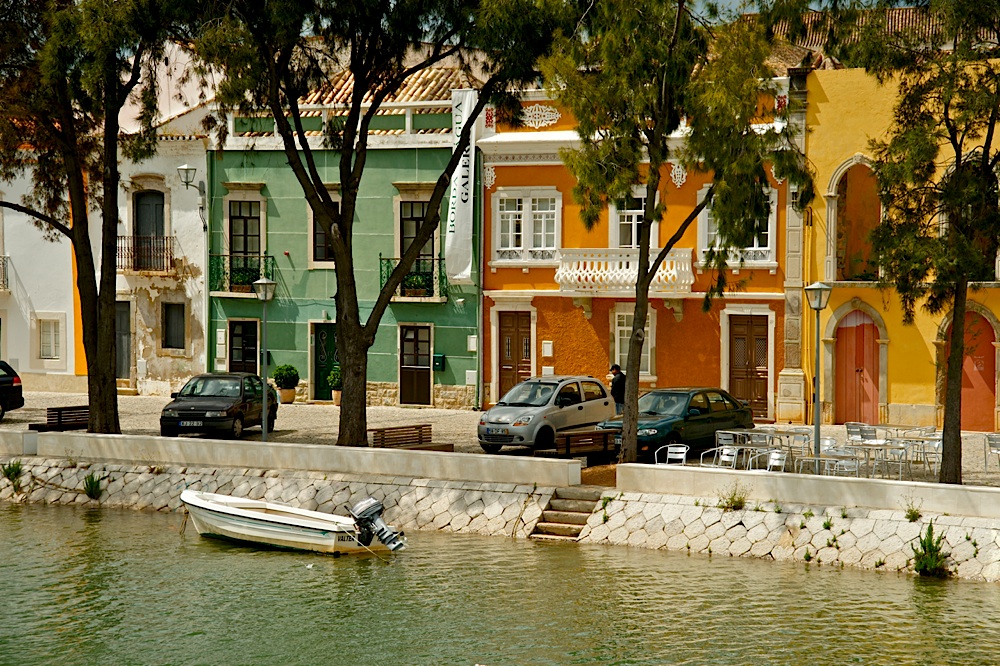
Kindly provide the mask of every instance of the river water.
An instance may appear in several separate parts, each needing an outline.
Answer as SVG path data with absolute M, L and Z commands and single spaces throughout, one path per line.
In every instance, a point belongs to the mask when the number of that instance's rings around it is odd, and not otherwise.
M 962 581 L 928 581 L 906 575 L 614 547 L 565 545 L 427 532 L 409 533 L 409 549 L 393 557 L 338 557 L 248 548 L 199 537 L 189 524 L 181 535 L 182 516 L 119 510 L 0 503 L 0 664 L 341 664 L 350 666 L 404 664 L 462 665 L 629 664 L 988 664 L 1000 658 L 1000 585 Z

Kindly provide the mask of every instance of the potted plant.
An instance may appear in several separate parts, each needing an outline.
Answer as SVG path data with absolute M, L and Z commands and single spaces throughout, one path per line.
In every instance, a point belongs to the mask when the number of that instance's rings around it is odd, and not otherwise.
M 333 366 L 329 374 L 328 379 L 332 392 L 333 401 L 335 405 L 339 406 L 341 402 L 342 382 L 342 376 L 339 364 Z
M 288 364 L 276 366 L 273 372 L 273 378 L 275 383 L 279 390 L 280 402 L 283 404 L 289 404 L 294 402 L 296 390 L 300 378 L 296 368 Z
M 404 277 L 402 286 L 403 288 L 403 296 L 408 297 L 425 297 L 430 295 L 428 287 L 428 276 L 424 273 L 419 273 L 411 272 Z

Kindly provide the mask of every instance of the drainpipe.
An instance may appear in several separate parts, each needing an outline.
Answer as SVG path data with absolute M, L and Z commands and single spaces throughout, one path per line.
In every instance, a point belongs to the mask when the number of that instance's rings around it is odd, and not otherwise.
M 477 148 L 475 151 L 478 156 L 477 163 L 477 177 L 478 181 L 477 190 L 481 195 L 478 199 L 479 226 L 478 230 L 479 236 L 479 278 L 477 286 L 477 343 L 476 360 L 477 368 L 476 399 L 475 410 L 481 410 L 483 402 L 482 398 L 484 382 L 483 344 L 483 331 L 484 295 L 483 282 L 485 261 L 484 256 L 485 247 L 484 232 L 485 221 L 484 214 L 484 206 L 485 192 L 483 188 L 482 170 L 483 166 L 483 152 Z
M 211 325 L 210 313 L 211 305 L 209 272 L 210 268 L 210 238 L 212 201 L 214 196 L 215 185 L 214 170 L 214 160 L 208 149 L 207 140 L 203 140 L 205 148 L 204 152 L 206 159 L 206 175 L 207 185 L 202 196 L 204 242 L 202 279 L 204 280 L 203 298 L 204 302 L 203 325 L 205 333 L 205 372 L 211 372 L 213 363 L 215 336 L 215 331 Z

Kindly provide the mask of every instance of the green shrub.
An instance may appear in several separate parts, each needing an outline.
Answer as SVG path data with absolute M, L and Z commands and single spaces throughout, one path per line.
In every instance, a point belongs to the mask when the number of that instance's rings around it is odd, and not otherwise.
M 749 488 L 743 486 L 738 483 L 734 483 L 721 492 L 717 506 L 725 511 L 732 511 L 743 510 L 746 506 L 747 499 L 749 494 Z
M 11 482 L 15 493 L 20 492 L 21 484 L 20 479 L 22 475 L 23 471 L 22 463 L 18 458 L 0 466 L 0 473 Z
M 277 387 L 281 389 L 293 389 L 297 387 L 300 378 L 297 369 L 293 366 L 288 364 L 284 364 L 276 367 L 273 371 L 272 376 Z
M 328 376 L 328 381 L 332 390 L 341 391 L 343 386 L 340 366 L 339 364 L 333 366 Z
M 947 559 L 951 554 L 943 551 L 942 544 L 945 535 L 933 536 L 933 524 L 931 520 L 925 534 L 921 536 L 916 545 L 911 545 L 913 552 L 914 571 L 921 576 L 942 578 L 952 575 L 947 566 Z
M 91 499 L 98 500 L 102 494 L 101 485 L 101 479 L 95 476 L 93 472 L 91 472 L 84 478 L 83 483 L 84 493 Z

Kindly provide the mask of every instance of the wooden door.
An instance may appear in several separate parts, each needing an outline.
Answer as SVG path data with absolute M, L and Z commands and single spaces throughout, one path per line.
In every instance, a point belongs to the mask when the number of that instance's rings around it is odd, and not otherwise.
M 131 353 L 130 301 L 116 301 L 115 331 L 116 353 L 116 379 L 130 379 Z
M 400 404 L 431 405 L 431 326 L 400 326 Z
M 231 320 L 229 324 L 229 372 L 246 372 L 257 374 L 258 370 L 257 325 L 257 321 L 247 321 Z
M 769 348 L 768 331 L 768 320 L 766 316 L 743 315 L 734 315 L 729 318 L 730 328 L 730 364 L 729 381 L 730 393 L 738 399 L 748 401 L 755 417 L 764 418 L 768 417 L 768 352 Z
M 332 390 L 329 380 L 329 375 L 335 365 L 339 363 L 339 359 L 336 346 L 336 324 L 332 323 L 314 323 L 313 356 L 314 400 L 332 400 Z
M 518 383 L 530 378 L 532 366 L 531 319 L 530 312 L 499 312 L 499 394 L 498 399 Z
M 835 356 L 835 423 L 852 422 L 878 424 L 878 348 L 876 327 L 872 319 L 865 313 L 855 310 L 842 319 L 837 328 Z
M 963 430 L 993 432 L 996 397 L 996 352 L 994 347 L 995 335 L 988 321 L 980 314 L 968 311 L 965 316 L 965 354 L 963 360 L 961 419 Z M 947 359 L 950 345 L 946 345 L 945 359 Z

